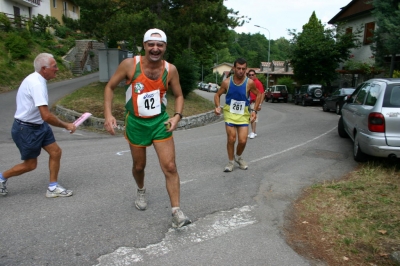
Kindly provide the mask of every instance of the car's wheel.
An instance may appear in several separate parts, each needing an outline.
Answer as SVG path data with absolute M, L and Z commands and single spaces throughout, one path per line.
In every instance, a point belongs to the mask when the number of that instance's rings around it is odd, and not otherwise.
M 365 162 L 367 159 L 367 155 L 363 152 L 362 151 L 359 144 L 358 137 L 358 135 L 357 132 L 354 138 L 353 149 L 353 156 L 355 161 L 360 162 Z
M 287 103 L 287 98 L 285 98 L 284 101 L 284 103 Z
M 341 138 L 347 138 L 349 137 L 347 133 L 344 128 L 343 118 L 341 116 L 338 122 L 338 133 Z
M 328 112 L 329 110 L 326 103 L 324 103 L 322 107 L 322 108 L 324 112 Z
M 302 106 L 306 106 L 306 102 L 304 98 L 302 100 Z
M 335 110 L 337 115 L 340 115 L 341 111 L 340 105 L 338 104 L 336 104 L 336 109 Z

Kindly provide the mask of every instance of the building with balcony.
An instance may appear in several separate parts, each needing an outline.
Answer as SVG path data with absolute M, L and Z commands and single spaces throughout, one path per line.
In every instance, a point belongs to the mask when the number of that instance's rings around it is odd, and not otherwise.
M 80 11 L 79 6 L 75 4 L 76 3 L 72 0 L 50 0 L 50 13 L 52 17 L 54 17 L 63 24 L 62 20 L 62 16 L 76 20 L 80 18 Z
M 22 21 L 32 19 L 32 17 L 40 14 L 45 17 L 46 15 L 54 17 L 63 25 L 62 16 L 64 15 L 75 20 L 80 18 L 80 11 L 79 6 L 75 4 L 74 0 L 45 0 L 47 1 L 39 0 L 0 0 L 0 13 L 6 14 L 9 19 L 13 20 L 17 17 L 21 17 Z

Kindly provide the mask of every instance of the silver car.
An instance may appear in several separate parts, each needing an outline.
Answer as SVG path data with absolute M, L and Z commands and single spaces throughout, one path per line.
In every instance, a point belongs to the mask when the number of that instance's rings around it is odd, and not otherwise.
M 400 157 L 400 78 L 383 78 L 381 79 L 371 79 L 359 85 L 353 93 L 345 102 L 341 111 L 341 116 L 338 123 L 338 133 L 340 137 L 350 137 L 353 141 L 353 156 L 356 161 L 367 161 L 368 155 L 379 157 L 387 157 L 393 159 Z
M 220 87 L 216 84 L 214 83 L 210 83 L 207 90 L 209 92 L 216 92 L 218 91 Z

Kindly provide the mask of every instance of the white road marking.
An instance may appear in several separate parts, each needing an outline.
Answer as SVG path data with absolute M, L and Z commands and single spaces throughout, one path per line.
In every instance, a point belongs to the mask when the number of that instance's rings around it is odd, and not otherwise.
M 181 181 L 180 184 L 183 184 L 188 183 L 196 180 L 194 179 L 190 179 L 192 180 Z
M 160 257 L 169 253 L 170 252 L 179 251 L 183 247 L 187 247 L 190 243 L 195 244 L 215 238 L 233 231 L 240 228 L 257 223 L 256 219 L 251 214 L 251 212 L 254 208 L 254 206 L 244 206 L 240 208 L 236 208 L 228 211 L 223 211 L 209 215 L 196 221 L 196 222 L 188 226 L 178 229 L 171 229 L 167 232 L 165 237 L 160 243 L 151 245 L 144 248 L 125 247 L 121 247 L 109 254 L 103 255 L 98 258 L 99 263 L 98 266 L 107 265 L 113 265 L 117 266 L 121 265 L 132 265 L 139 262 L 148 261 L 156 257 Z
M 265 159 L 270 158 L 275 156 L 289 151 L 305 145 L 313 141 L 326 135 L 338 127 L 335 127 L 330 130 L 318 136 L 303 143 L 292 147 L 285 150 L 283 150 L 279 152 L 262 157 L 248 162 L 251 163 L 252 163 L 260 161 Z
M 125 153 L 130 152 L 130 150 L 126 150 L 124 151 L 120 151 L 116 153 L 116 155 L 120 155 L 120 156 L 124 154 Z

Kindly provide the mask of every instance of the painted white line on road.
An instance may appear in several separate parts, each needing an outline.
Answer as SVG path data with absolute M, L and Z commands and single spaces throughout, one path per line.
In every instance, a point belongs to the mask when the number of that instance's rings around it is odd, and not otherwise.
M 181 181 L 180 184 L 183 184 L 188 183 L 196 180 L 194 179 L 190 179 L 192 180 Z
M 120 155 L 120 156 L 124 154 L 125 153 L 131 152 L 129 151 L 131 150 L 126 150 L 124 151 L 120 151 L 116 153 L 116 155 Z
M 330 130 L 318 136 L 303 143 L 281 151 L 273 154 L 256 159 L 249 162 L 250 163 L 258 162 L 259 161 L 270 158 L 275 156 L 289 151 L 300 147 L 305 145 L 322 137 L 326 135 L 338 127 L 335 127 Z
M 245 206 L 240 208 L 236 208 L 228 211 L 223 211 L 209 215 L 196 221 L 196 222 L 188 226 L 178 229 L 171 229 L 167 232 L 165 237 L 160 243 L 151 245 L 144 248 L 121 247 L 109 254 L 103 255 L 98 258 L 99 263 L 98 266 L 107 265 L 113 265 L 117 266 L 121 265 L 133 265 L 134 263 L 147 262 L 151 261 L 151 259 L 157 258 L 167 254 L 170 252 L 179 252 L 183 248 L 187 248 L 189 244 L 195 244 L 203 242 L 223 235 L 243 227 L 257 223 L 256 219 L 251 214 L 251 212 L 254 208 L 254 206 Z

